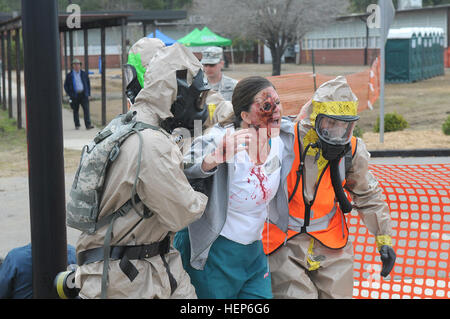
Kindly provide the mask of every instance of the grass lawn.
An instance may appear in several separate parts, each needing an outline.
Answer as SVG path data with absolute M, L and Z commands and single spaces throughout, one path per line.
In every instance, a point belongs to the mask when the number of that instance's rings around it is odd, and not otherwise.
M 7 111 L 0 110 L 0 178 L 15 176 L 26 176 L 28 173 L 27 139 L 25 129 L 17 130 L 16 119 L 9 119 Z M 81 152 L 79 151 L 64 149 L 65 167 L 65 171 L 75 171 L 78 165 Z

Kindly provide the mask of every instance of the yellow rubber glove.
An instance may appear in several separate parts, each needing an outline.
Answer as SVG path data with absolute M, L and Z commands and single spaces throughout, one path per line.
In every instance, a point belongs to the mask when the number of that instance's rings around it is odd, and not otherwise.
M 392 247 L 392 238 L 388 235 L 380 235 L 376 237 L 376 244 L 379 252 L 381 256 L 382 265 L 382 269 L 381 274 L 383 277 L 387 277 L 393 268 L 396 259 L 396 255 L 394 250 Z

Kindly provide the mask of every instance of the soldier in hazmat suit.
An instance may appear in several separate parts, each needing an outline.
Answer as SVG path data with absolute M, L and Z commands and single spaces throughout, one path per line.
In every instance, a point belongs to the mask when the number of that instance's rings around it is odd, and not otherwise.
M 296 120 L 295 129 L 295 141 L 292 148 L 295 154 L 295 159 L 286 183 L 289 203 L 289 222 L 285 229 L 281 229 L 272 223 L 266 223 L 263 233 L 263 240 L 265 251 L 269 256 L 269 260 L 274 298 L 352 298 L 353 290 L 353 245 L 348 239 L 349 234 L 346 222 L 345 214 L 355 209 L 371 234 L 376 235 L 376 242 L 383 266 L 381 276 L 387 276 L 393 268 L 396 258 L 391 241 L 392 229 L 388 206 L 382 198 L 382 191 L 377 181 L 368 169 L 369 154 L 363 141 L 352 136 L 355 123 L 360 118 L 357 114 L 358 100 L 351 90 L 344 77 L 340 76 L 321 85 L 313 96 L 312 100 L 304 106 Z M 347 190 L 353 201 L 353 207 L 343 189 Z
M 202 119 L 196 123 L 192 122 L 187 125 L 180 125 L 174 129 L 171 133 L 173 141 L 177 144 L 184 156 L 189 151 L 193 138 L 202 135 L 205 130 L 211 127 L 215 124 L 229 117 L 233 112 L 233 107 L 230 101 L 225 100 L 217 91 L 209 90 L 206 94 L 205 106 L 207 106 L 207 110 L 202 114 Z M 147 70 L 149 62 L 158 48 L 165 46 L 163 42 L 158 39 L 144 37 L 139 40 L 130 48 L 128 58 L 128 63 L 124 66 L 125 70 L 126 84 L 127 82 L 126 92 L 129 107 L 134 104 L 136 96 L 138 95 L 144 85 L 144 75 Z M 194 189 L 198 191 L 204 192 L 204 180 L 200 179 L 194 179 L 190 181 Z
M 98 212 L 98 222 L 108 220 L 92 232 L 82 232 L 76 245 L 78 266 L 75 279 L 81 298 L 197 298 L 187 273 L 183 269 L 179 252 L 172 247 L 173 234 L 199 218 L 206 207 L 207 197 L 191 187 L 183 172 L 182 155 L 178 147 L 171 138 L 171 132 L 179 126 L 190 127 L 195 119 L 206 119 L 207 111 L 204 106 L 205 96 L 209 88 L 203 78 L 202 65 L 189 50 L 177 43 L 167 48 L 159 39 L 145 39 L 130 51 L 139 47 L 139 54 L 133 58 L 141 60 L 143 68 L 148 70 L 143 74 L 143 86 L 138 90 L 134 89 L 135 96 L 128 94 L 134 90 L 129 83 L 127 96 L 134 98 L 129 112 L 140 122 L 150 127 L 128 137 L 120 147 L 120 152 L 116 153 L 106 175 Z M 126 213 L 120 212 L 131 200 L 132 208 Z M 134 83 L 138 87 L 139 81 Z
M 156 39 L 144 37 L 138 41 L 130 48 L 128 58 L 128 63 L 125 67 L 125 72 L 127 83 L 126 94 L 128 98 L 128 103 L 129 107 L 134 104 L 135 98 L 144 85 L 144 75 L 148 67 L 148 63 L 151 59 L 156 49 L 165 46 L 163 42 Z M 189 127 L 182 127 L 176 128 L 173 132 L 173 137 L 184 153 L 188 151 L 191 144 L 191 139 L 196 135 L 201 135 L 204 130 L 211 127 L 215 124 L 224 120 L 230 116 L 233 112 L 233 107 L 230 101 L 225 100 L 220 93 L 213 90 L 209 90 L 206 95 L 205 105 L 207 105 L 207 112 L 204 114 L 205 118 L 202 125 L 198 128 L 193 126 Z

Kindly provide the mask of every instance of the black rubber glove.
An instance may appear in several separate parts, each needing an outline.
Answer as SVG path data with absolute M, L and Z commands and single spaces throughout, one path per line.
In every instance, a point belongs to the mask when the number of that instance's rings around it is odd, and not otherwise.
M 395 263 L 396 257 L 394 250 L 391 246 L 387 245 L 382 245 L 379 251 L 379 252 L 381 256 L 382 265 L 382 269 L 381 274 L 383 277 L 387 277 L 393 268 Z

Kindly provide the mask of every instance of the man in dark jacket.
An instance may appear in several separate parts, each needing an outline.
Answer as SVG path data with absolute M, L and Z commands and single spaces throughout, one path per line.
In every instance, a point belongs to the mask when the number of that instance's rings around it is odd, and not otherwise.
M 33 294 L 32 265 L 32 250 L 31 243 L 24 246 L 15 248 L 10 251 L 0 265 L 0 299 L 31 299 Z M 67 252 L 68 264 L 76 264 L 76 255 L 75 248 L 71 245 L 67 245 Z
M 79 107 L 81 103 L 83 109 L 84 117 L 84 122 L 87 129 L 92 129 L 93 127 L 91 124 L 89 108 L 90 84 L 89 78 L 86 72 L 81 69 L 81 63 L 78 59 L 74 59 L 72 63 L 72 71 L 67 74 L 64 84 L 64 88 L 67 94 L 70 98 L 70 104 L 73 111 L 73 116 L 76 130 L 78 130 L 80 126 L 79 115 Z

